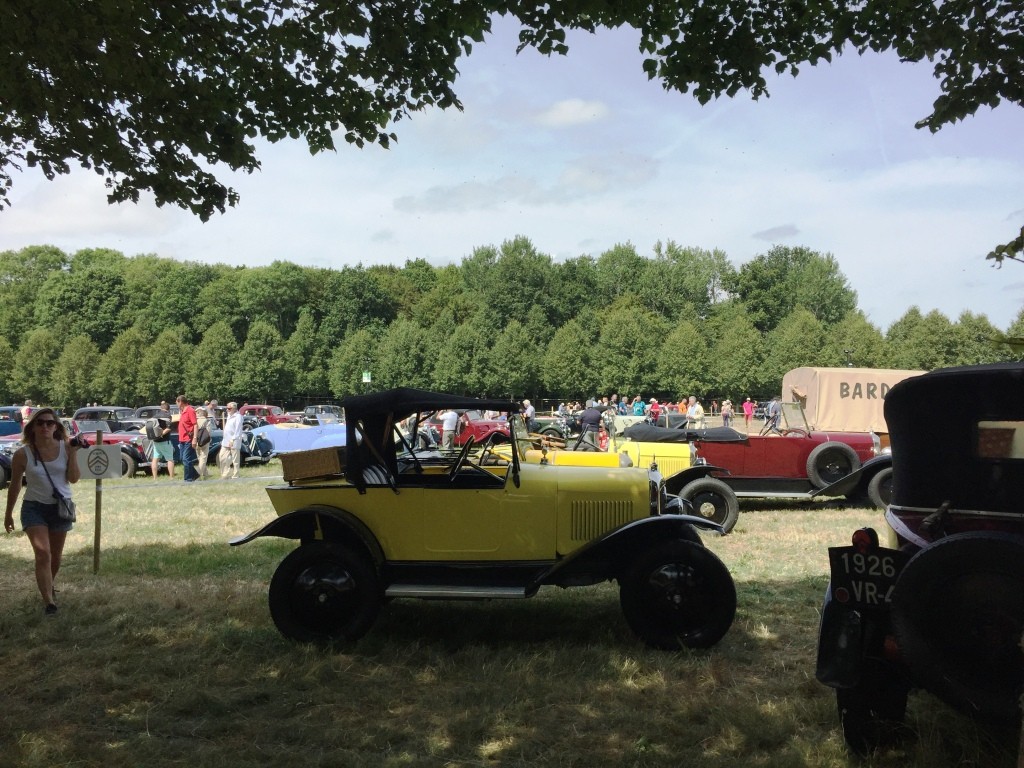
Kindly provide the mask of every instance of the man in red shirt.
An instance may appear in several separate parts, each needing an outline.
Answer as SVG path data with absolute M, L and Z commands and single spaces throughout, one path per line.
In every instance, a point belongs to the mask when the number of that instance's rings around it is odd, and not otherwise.
M 195 467 L 197 457 L 194 446 L 196 437 L 195 433 L 196 429 L 197 419 L 195 411 L 184 395 L 179 395 L 176 399 L 180 414 L 178 426 L 179 451 L 182 463 L 185 482 L 192 482 L 198 479 L 198 473 Z

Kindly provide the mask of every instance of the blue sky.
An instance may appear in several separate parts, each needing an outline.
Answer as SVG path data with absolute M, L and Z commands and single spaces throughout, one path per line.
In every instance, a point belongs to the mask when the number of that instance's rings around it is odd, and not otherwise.
M 31 172 L 15 178 L 11 209 L 0 212 L 0 250 L 48 242 L 68 251 L 98 246 L 183 259 L 255 266 L 281 260 L 316 266 L 396 264 L 421 257 L 435 264 L 457 263 L 475 249 L 521 235 L 558 261 L 629 242 L 646 256 L 658 241 L 724 251 L 737 267 L 776 244 L 808 247 L 835 256 L 869 319 L 883 330 L 913 305 L 955 318 L 964 310 L 985 314 L 1002 329 L 1024 308 L 1024 265 L 1010 263 L 998 271 L 983 259 L 991 246 L 1009 240 L 1024 224 L 1024 110 L 1009 104 L 933 133 L 914 128 L 940 91 L 929 67 L 898 63 L 894 56 L 842 56 L 835 63 L 769 81 L 770 98 L 753 101 L 745 93 L 701 106 L 692 96 L 667 91 L 644 76 L 634 34 L 630 29 L 569 36 L 570 55 L 547 58 L 529 49 L 516 56 L 516 28 L 499 20 L 493 36 L 461 62 L 457 91 L 466 109 L 418 113 L 394 126 L 400 141 L 390 149 L 349 147 L 340 140 L 338 152 L 311 157 L 302 141 L 259 146 L 263 169 L 252 176 L 221 174 L 243 196 L 239 206 L 205 224 L 178 209 L 157 209 L 145 196 L 140 204 L 108 205 L 98 176 L 81 170 L 51 183 Z

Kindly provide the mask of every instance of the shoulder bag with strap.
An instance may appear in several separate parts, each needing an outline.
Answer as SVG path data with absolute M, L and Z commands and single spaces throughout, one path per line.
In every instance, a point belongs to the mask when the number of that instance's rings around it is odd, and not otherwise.
M 61 520 L 69 522 L 76 522 L 76 505 L 72 499 L 63 497 L 59 492 L 46 467 L 46 463 L 40 456 L 33 445 L 33 453 L 37 463 L 41 464 L 48 479 L 53 489 L 53 495 L 57 500 L 58 516 Z M 70 454 L 67 459 L 70 460 Z

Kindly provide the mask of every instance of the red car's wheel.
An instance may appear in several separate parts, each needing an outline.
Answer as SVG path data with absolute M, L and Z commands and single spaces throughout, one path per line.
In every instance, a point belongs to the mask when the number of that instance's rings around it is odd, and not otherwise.
M 845 443 L 835 442 L 826 442 L 815 447 L 808 456 L 806 466 L 807 476 L 817 488 L 823 488 L 843 478 L 860 467 L 860 461 L 854 449 Z

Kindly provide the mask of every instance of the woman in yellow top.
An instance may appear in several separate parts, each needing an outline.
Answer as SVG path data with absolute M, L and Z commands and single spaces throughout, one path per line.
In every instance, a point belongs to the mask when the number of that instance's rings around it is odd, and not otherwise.
M 48 616 L 57 615 L 54 581 L 59 569 L 67 534 L 72 528 L 74 523 L 60 518 L 55 493 L 70 499 L 71 487 L 81 478 L 76 458 L 77 446 L 70 441 L 62 424 L 52 409 L 44 408 L 32 412 L 23 425 L 22 448 L 13 454 L 10 484 L 8 488 L 4 529 L 9 533 L 14 531 L 13 510 L 24 482 L 25 496 L 21 510 L 21 524 L 34 550 L 36 582 Z

